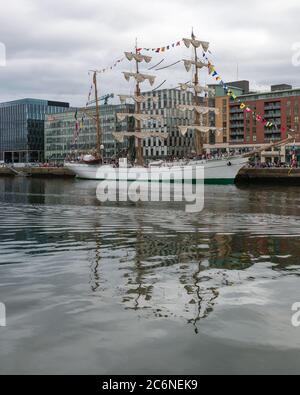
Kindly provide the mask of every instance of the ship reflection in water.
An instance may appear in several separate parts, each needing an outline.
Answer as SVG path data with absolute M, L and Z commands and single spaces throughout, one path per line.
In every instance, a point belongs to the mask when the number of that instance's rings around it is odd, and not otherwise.
M 248 188 L 239 189 L 235 186 L 205 186 L 205 209 L 198 213 L 187 213 L 183 202 L 163 203 L 100 203 L 96 197 L 97 182 L 71 180 L 4 178 L 0 180 L 0 273 L 1 277 L 0 302 L 6 303 L 9 326 L 1 331 L 0 371 L 71 373 L 215 373 L 299 370 L 300 332 L 291 326 L 291 305 L 300 300 L 299 282 L 299 196 L 297 188 Z M 79 363 L 83 357 L 85 368 Z
M 246 284 L 253 281 L 258 276 L 250 269 L 254 265 L 269 258 L 272 251 L 272 261 L 278 263 L 271 270 L 284 269 L 285 264 L 291 265 L 290 243 L 286 241 L 262 236 L 248 240 L 240 240 L 240 236 L 232 234 L 214 234 L 209 236 L 196 232 L 192 234 L 186 232 L 170 231 L 165 239 L 161 229 L 154 230 L 149 227 L 149 223 L 143 223 L 140 216 L 138 221 L 138 227 L 130 239 L 127 252 L 123 258 L 118 259 L 118 270 L 123 274 L 119 278 L 117 288 L 122 302 L 126 309 L 131 309 L 139 313 L 143 317 L 152 318 L 156 317 L 165 318 L 172 317 L 182 319 L 193 326 L 196 333 L 198 333 L 197 325 L 213 311 L 214 307 L 218 302 L 219 289 L 236 285 Z M 101 257 L 101 250 L 112 249 L 117 256 L 122 253 L 119 249 L 119 241 L 125 236 L 123 230 L 117 239 L 117 244 L 108 242 L 104 236 L 102 244 L 100 236 L 96 244 L 96 253 L 91 265 L 91 291 L 100 293 L 106 289 L 101 289 L 101 281 L 109 285 L 109 273 L 105 273 L 106 259 Z M 173 222 L 169 212 L 168 222 Z M 132 229 L 126 234 L 127 239 Z M 274 272 L 271 277 L 277 277 Z

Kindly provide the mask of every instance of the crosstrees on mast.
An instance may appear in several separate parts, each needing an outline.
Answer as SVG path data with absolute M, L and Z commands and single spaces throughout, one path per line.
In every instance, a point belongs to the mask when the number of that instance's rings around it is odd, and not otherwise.
M 144 165 L 144 161 L 142 147 L 142 143 L 143 139 L 153 137 L 163 140 L 168 137 L 168 133 L 149 131 L 143 131 L 142 125 L 144 121 L 155 119 L 161 122 L 163 121 L 163 116 L 142 113 L 142 103 L 149 99 L 149 98 L 142 95 L 141 91 L 140 84 L 147 80 L 153 87 L 156 77 L 152 75 L 146 74 L 140 72 L 140 63 L 151 63 L 152 57 L 141 54 L 136 43 L 136 46 L 134 52 L 125 52 L 125 57 L 130 61 L 135 61 L 135 72 L 123 72 L 125 79 L 129 82 L 131 78 L 135 79 L 135 91 L 134 95 L 119 95 L 121 103 L 126 103 L 127 98 L 135 101 L 135 113 L 117 113 L 117 119 L 121 121 L 128 117 L 133 117 L 135 120 L 135 132 L 114 132 L 113 137 L 120 143 L 124 141 L 124 138 L 134 137 L 136 142 L 137 152 L 137 163 L 140 167 Z M 153 102 L 157 103 L 156 97 L 152 97 Z
M 222 132 L 219 129 L 203 124 L 203 116 L 213 110 L 217 115 L 217 109 L 208 107 L 208 99 L 205 107 L 201 105 L 199 94 L 204 92 L 208 97 L 209 88 L 201 87 L 199 82 L 199 70 L 209 65 L 199 60 L 197 50 L 197 49 L 201 47 L 205 53 L 209 47 L 209 43 L 205 41 L 201 41 L 196 38 L 192 30 L 191 38 L 184 38 L 183 41 L 187 48 L 193 47 L 193 60 L 189 60 L 183 59 L 184 65 L 188 73 L 193 65 L 195 67 L 195 71 L 193 79 L 191 83 L 186 83 L 180 84 L 180 88 L 184 91 L 192 88 L 194 93 L 194 102 L 195 106 L 188 106 L 187 110 L 195 110 L 194 120 L 195 124 L 187 127 L 181 127 L 179 128 L 182 135 L 185 135 L 189 129 L 194 129 L 195 143 L 195 147 L 197 156 L 201 156 L 203 153 L 203 133 L 208 133 L 212 130 L 219 132 Z M 182 105 L 179 109 L 184 110 Z
M 137 159 L 138 165 L 143 165 L 142 145 L 142 141 L 141 139 L 137 139 Z M 136 45 L 135 50 L 136 56 L 135 60 L 136 66 L 136 72 L 138 76 L 139 74 L 139 69 L 138 54 L 137 39 L 136 41 Z M 138 97 L 141 95 L 139 79 L 137 79 L 136 82 L 136 97 Z M 141 113 L 141 103 L 137 101 L 136 100 L 135 106 L 137 115 Z M 137 133 L 141 133 L 141 122 L 140 120 L 136 120 L 136 131 Z

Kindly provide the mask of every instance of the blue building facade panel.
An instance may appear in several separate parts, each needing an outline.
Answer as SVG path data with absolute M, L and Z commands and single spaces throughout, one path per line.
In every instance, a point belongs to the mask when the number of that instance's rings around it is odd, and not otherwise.
M 44 155 L 45 114 L 56 114 L 66 111 L 69 107 L 68 103 L 34 99 L 24 99 L 5 103 L 0 103 L 0 161 L 9 162 L 16 162 L 39 161 L 43 160 Z

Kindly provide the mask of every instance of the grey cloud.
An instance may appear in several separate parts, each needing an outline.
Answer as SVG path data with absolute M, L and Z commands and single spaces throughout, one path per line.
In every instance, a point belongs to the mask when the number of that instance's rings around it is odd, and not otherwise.
M 219 0 L 201 1 L 197 0 L 142 0 L 112 0 L 108 1 L 96 0 L 11 0 L 0 12 L 0 41 L 6 44 L 8 60 L 7 68 L 0 67 L 0 101 L 28 96 L 64 100 L 70 100 L 73 105 L 83 105 L 86 100 L 89 82 L 87 73 L 89 69 L 106 67 L 114 62 L 124 51 L 132 49 L 136 36 L 141 46 L 154 47 L 168 44 L 190 34 L 191 26 L 202 39 L 211 41 L 212 59 L 224 79 L 235 79 L 239 62 L 240 77 L 251 81 L 259 87 L 283 81 L 300 86 L 299 68 L 293 67 L 291 62 L 293 42 L 300 41 L 300 35 L 298 31 L 299 7 L 296 0 L 264 2 L 253 0 L 251 4 L 238 0 L 233 0 L 226 2 Z M 125 61 L 118 69 L 100 78 L 100 92 L 126 92 L 129 86 L 119 72 L 131 67 Z M 181 64 L 171 69 L 158 73 L 158 82 L 167 79 L 166 87 L 175 86 L 189 78 Z M 169 64 L 190 54 L 186 47 L 167 52 L 164 64 Z M 202 73 L 202 82 L 214 82 L 206 73 Z M 154 61 L 161 59 L 161 55 L 155 55 Z

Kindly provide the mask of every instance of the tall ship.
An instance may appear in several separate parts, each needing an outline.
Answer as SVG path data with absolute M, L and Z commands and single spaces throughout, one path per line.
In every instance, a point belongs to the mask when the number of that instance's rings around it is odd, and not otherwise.
M 97 125 L 97 144 L 94 154 L 83 158 L 82 163 L 66 163 L 66 167 L 72 171 L 80 178 L 98 180 L 116 180 L 145 181 L 166 179 L 179 180 L 194 181 L 203 180 L 207 183 L 233 183 L 241 168 L 248 162 L 248 157 L 238 156 L 221 159 L 204 159 L 204 145 L 205 135 L 211 132 L 218 133 L 222 131 L 209 125 L 208 116 L 211 112 L 218 113 L 219 109 L 205 105 L 209 102 L 200 95 L 204 93 L 207 98 L 208 88 L 200 86 L 200 69 L 207 68 L 208 64 L 202 61 L 198 55 L 198 49 L 208 51 L 209 43 L 197 39 L 192 32 L 191 38 L 182 39 L 186 46 L 193 48 L 193 55 L 191 59 L 182 59 L 183 63 L 187 72 L 194 71 L 192 81 L 180 84 L 180 89 L 193 91 L 194 105 L 179 105 L 178 110 L 185 112 L 194 112 L 194 121 L 191 125 L 183 126 L 178 126 L 181 135 L 185 136 L 189 130 L 194 131 L 194 137 L 195 155 L 193 159 L 184 159 L 173 161 L 164 160 L 160 161 L 146 162 L 143 156 L 143 140 L 150 137 L 158 138 L 163 141 L 168 138 L 168 133 L 162 132 L 148 131 L 144 129 L 144 122 L 154 119 L 158 122 L 163 122 L 163 116 L 155 115 L 142 112 L 142 103 L 150 99 L 141 93 L 141 84 L 147 80 L 151 86 L 155 84 L 156 76 L 147 74 L 140 71 L 140 67 L 151 62 L 152 58 L 141 53 L 137 46 L 133 52 L 125 52 L 125 56 L 130 62 L 134 62 L 135 66 L 134 72 L 123 72 L 125 79 L 129 82 L 133 79 L 135 83 L 135 95 L 119 95 L 123 104 L 127 99 L 135 102 L 135 113 L 117 113 L 118 120 L 122 121 L 127 117 L 135 117 L 135 130 L 125 132 L 114 132 L 113 137 L 120 143 L 129 138 L 134 139 L 136 150 L 136 159 L 134 163 L 130 163 L 127 158 L 120 158 L 117 164 L 105 164 L 103 159 L 102 130 L 101 132 L 97 86 L 97 72 L 94 72 L 93 80 L 95 88 L 96 114 L 95 120 Z M 154 95 L 150 100 L 156 101 Z

